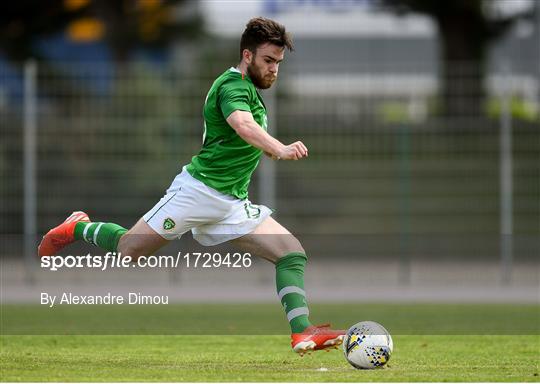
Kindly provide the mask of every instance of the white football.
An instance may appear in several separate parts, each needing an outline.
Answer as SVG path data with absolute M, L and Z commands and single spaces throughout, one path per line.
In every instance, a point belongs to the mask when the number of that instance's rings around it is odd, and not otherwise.
M 383 326 L 373 321 L 363 321 L 354 325 L 350 328 L 345 336 L 343 343 L 343 348 L 346 359 L 352 366 L 358 369 L 371 369 L 384 366 L 389 360 L 393 350 L 393 342 L 391 336 Z

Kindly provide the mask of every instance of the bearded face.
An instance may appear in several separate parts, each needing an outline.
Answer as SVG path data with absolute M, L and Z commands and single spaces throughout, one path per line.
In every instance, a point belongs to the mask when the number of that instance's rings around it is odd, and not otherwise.
M 284 48 L 268 43 L 258 47 L 252 58 L 251 63 L 248 64 L 247 69 L 248 74 L 255 86 L 260 89 L 269 89 L 277 79 L 279 64 L 283 59 L 284 55 Z
M 277 74 L 271 74 L 265 73 L 264 68 L 261 68 L 256 62 L 252 62 L 247 68 L 248 74 L 257 89 L 266 89 L 270 88 L 277 78 Z

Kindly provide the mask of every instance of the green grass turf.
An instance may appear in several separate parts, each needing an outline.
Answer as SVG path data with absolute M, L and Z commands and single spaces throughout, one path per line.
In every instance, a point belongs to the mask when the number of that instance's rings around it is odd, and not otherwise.
M 540 341 L 540 306 L 536 305 L 348 304 L 312 304 L 311 308 L 314 321 L 331 321 L 340 327 L 347 327 L 361 320 L 375 320 L 385 325 L 394 337 L 395 349 L 388 367 L 373 371 L 358 371 L 347 364 L 341 351 L 319 352 L 301 358 L 290 350 L 287 324 L 279 304 L 195 304 L 160 306 L 61 306 L 50 309 L 34 305 L 1 305 L 0 376 L 3 381 L 334 381 L 539 381 Z
M 276 303 L 149 305 L 118 305 L 112 306 L 82 305 L 76 306 L 62 305 L 51 308 L 39 305 L 1 305 L 0 320 L 2 334 L 52 335 L 61 334 L 94 334 L 133 335 L 150 334 L 205 335 L 209 334 L 280 335 L 286 334 L 289 329 L 283 311 L 276 298 Z M 540 305 L 480 304 L 391 304 L 357 303 L 325 304 L 310 303 L 311 320 L 316 323 L 331 322 L 336 327 L 347 328 L 359 321 L 370 320 L 380 322 L 393 334 L 425 334 L 429 335 L 470 334 L 540 334 Z
M 395 350 L 387 368 L 368 371 L 353 369 L 344 359 L 341 351 L 317 352 L 300 358 L 287 347 L 288 337 L 275 335 L 238 336 L 172 336 L 109 336 L 2 336 L 1 341 L 1 375 L 3 381 L 105 381 L 109 382 L 126 381 L 328 381 L 538 381 L 539 336 L 433 336 L 423 335 L 395 337 Z

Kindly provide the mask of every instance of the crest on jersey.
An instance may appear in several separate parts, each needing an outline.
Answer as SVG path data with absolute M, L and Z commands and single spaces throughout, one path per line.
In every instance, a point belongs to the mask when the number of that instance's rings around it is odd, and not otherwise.
M 176 225 L 174 221 L 170 218 L 167 218 L 164 220 L 163 227 L 166 230 L 172 230 L 175 226 Z

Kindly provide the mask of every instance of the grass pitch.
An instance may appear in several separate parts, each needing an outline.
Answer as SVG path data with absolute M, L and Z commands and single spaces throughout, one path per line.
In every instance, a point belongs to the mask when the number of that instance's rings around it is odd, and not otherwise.
M 65 335 L 37 334 L 20 334 L 22 330 L 29 333 L 33 324 L 32 311 L 40 312 L 41 308 L 32 306 L 2 306 L 2 336 L 0 340 L 0 369 L 2 381 L 90 381 L 98 382 L 139 381 L 299 381 L 306 382 L 342 381 L 346 382 L 375 381 L 539 381 L 540 339 L 538 332 L 539 306 L 506 306 L 480 305 L 476 306 L 414 305 L 357 305 L 365 315 L 355 320 L 376 320 L 388 327 L 394 338 L 395 349 L 388 366 L 383 369 L 367 371 L 356 370 L 346 362 L 341 351 L 316 352 L 308 356 L 300 357 L 290 350 L 289 339 L 279 306 L 270 304 L 236 305 L 231 313 L 224 311 L 224 321 L 220 321 L 220 305 L 169 305 L 176 322 L 191 321 L 193 314 L 203 310 L 215 325 L 209 328 L 204 324 L 207 334 L 213 329 L 222 334 L 207 335 L 195 328 L 187 328 L 197 334 L 149 334 L 156 330 L 151 327 L 139 328 L 138 334 L 113 335 L 79 334 L 83 326 L 101 323 L 94 317 L 91 323 L 70 327 L 63 312 L 46 312 L 58 316 L 55 326 L 67 324 Z M 489 314 L 492 322 L 488 330 L 502 329 L 509 315 L 519 319 L 523 328 L 494 335 L 465 334 L 458 320 L 477 316 L 482 311 Z M 405 334 L 401 332 L 416 317 L 421 328 L 429 324 L 428 313 L 446 313 L 445 310 L 455 314 L 437 329 L 428 328 L 433 334 Z M 326 317 L 341 326 L 350 321 L 348 317 L 353 307 L 345 305 L 312 305 L 312 311 Z M 258 329 L 267 329 L 280 334 L 241 335 L 230 331 L 231 324 L 244 324 L 255 322 Z M 124 310 L 126 318 L 132 316 L 127 307 L 117 308 L 93 308 L 93 311 L 113 312 L 119 320 Z M 64 307 L 73 317 L 83 319 L 89 307 Z M 137 311 L 145 311 L 155 317 L 156 307 L 137 307 Z M 51 315 L 49 328 L 43 326 L 39 331 L 45 333 L 55 330 Z M 254 313 L 247 323 L 245 317 L 248 312 Z M 439 316 L 434 323 L 444 322 L 444 316 Z M 100 328 L 96 326 L 89 333 L 99 332 Z M 383 316 L 394 312 L 394 318 Z M 531 334 L 518 334 L 527 329 Z M 178 318 L 176 311 L 186 314 Z M 238 313 L 235 323 L 234 312 Z M 406 310 L 407 316 L 401 315 Z
M 341 351 L 321 352 L 299 357 L 288 348 L 288 337 L 275 335 L 239 336 L 131 336 L 3 336 L 2 341 L 2 381 L 104 381 L 108 382 L 125 381 L 131 382 L 140 381 L 282 381 L 349 381 L 539 381 L 538 348 L 539 336 L 396 336 L 394 353 L 387 368 L 367 371 L 354 369 L 345 361 Z

